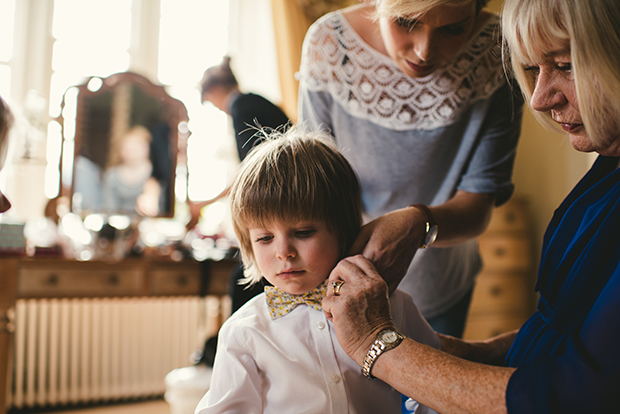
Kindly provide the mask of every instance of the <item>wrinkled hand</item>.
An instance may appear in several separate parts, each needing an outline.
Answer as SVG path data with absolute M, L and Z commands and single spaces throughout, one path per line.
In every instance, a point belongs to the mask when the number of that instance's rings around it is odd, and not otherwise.
M 371 262 L 361 255 L 344 258 L 332 272 L 329 278 L 330 285 L 327 296 L 323 299 L 323 310 L 328 319 L 333 322 L 339 342 L 347 354 L 361 365 L 366 354 L 375 338 L 377 333 L 383 329 L 395 327 L 390 312 L 388 287 Z M 331 283 L 340 280 L 346 282 L 341 287 L 339 296 L 335 296 L 331 287 Z
M 391 212 L 379 217 L 363 226 L 358 237 L 352 247 L 350 254 L 362 254 L 374 264 L 381 275 L 388 284 L 391 292 L 395 290 L 407 271 L 415 254 L 423 239 L 425 224 L 425 218 L 417 208 L 408 207 Z

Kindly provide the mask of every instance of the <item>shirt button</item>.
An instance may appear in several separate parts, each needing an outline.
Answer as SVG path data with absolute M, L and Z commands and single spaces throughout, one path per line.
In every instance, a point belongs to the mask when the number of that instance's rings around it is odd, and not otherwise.
M 316 326 L 319 330 L 323 330 L 325 328 L 325 324 L 322 322 L 317 322 Z
M 339 375 L 335 374 L 334 373 L 331 377 L 331 380 L 335 383 L 339 383 L 341 379 Z

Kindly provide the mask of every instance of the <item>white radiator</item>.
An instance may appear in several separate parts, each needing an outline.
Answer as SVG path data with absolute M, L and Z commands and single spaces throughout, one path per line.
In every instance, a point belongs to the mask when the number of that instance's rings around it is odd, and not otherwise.
M 16 409 L 93 403 L 144 398 L 162 395 L 165 391 L 164 376 L 173 369 L 190 365 L 190 354 L 203 345 L 205 339 L 217 331 L 229 305 L 215 297 L 176 297 L 172 298 L 106 298 L 84 299 L 44 299 L 18 300 L 15 309 L 15 336 L 12 373 L 9 378 L 8 406 Z

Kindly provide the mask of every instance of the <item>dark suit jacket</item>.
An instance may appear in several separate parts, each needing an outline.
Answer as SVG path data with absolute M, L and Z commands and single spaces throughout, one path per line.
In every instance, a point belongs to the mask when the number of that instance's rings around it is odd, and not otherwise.
M 289 119 L 281 109 L 268 100 L 256 94 L 249 93 L 247 94 L 240 94 L 231 102 L 230 109 L 240 160 L 243 160 L 249 151 L 264 136 L 255 128 L 263 128 L 267 132 L 282 127 L 288 123 Z

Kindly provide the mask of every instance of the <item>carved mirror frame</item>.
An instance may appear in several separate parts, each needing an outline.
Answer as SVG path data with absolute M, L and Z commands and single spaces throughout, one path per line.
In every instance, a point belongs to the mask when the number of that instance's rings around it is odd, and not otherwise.
M 155 217 L 174 217 L 176 180 L 181 178 L 187 182 L 187 177 L 176 177 L 177 165 L 186 162 L 185 139 L 190 135 L 187 128 L 188 114 L 185 105 L 180 101 L 170 96 L 162 85 L 155 84 L 142 75 L 130 72 L 123 72 L 111 75 L 105 78 L 91 77 L 82 84 L 70 88 L 65 92 L 61 106 L 62 110 L 58 120 L 62 127 L 62 149 L 60 168 L 60 196 L 66 196 L 69 200 L 71 211 L 80 213 L 85 211 L 76 194 L 76 160 L 86 154 L 104 171 L 112 163 L 115 152 L 111 149 L 117 147 L 125 133 L 133 126 L 141 125 L 147 128 L 152 136 L 150 148 L 153 174 L 159 172 L 163 201 L 159 213 Z M 157 156 L 163 162 L 155 163 L 153 155 L 157 149 L 162 156 Z M 102 212 L 100 208 L 93 208 L 92 213 Z M 72 156 L 70 156 L 71 144 L 73 140 Z M 70 182 L 70 188 L 62 184 Z M 104 211 L 109 214 L 114 212 Z

